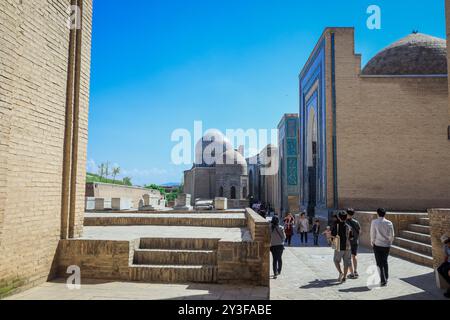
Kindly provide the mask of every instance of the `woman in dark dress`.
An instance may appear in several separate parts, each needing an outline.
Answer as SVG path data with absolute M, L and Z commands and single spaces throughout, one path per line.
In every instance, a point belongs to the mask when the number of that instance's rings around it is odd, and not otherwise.
M 291 213 L 288 213 L 284 220 L 284 226 L 286 237 L 286 243 L 289 245 L 287 246 L 291 246 L 291 242 L 294 231 L 294 218 Z

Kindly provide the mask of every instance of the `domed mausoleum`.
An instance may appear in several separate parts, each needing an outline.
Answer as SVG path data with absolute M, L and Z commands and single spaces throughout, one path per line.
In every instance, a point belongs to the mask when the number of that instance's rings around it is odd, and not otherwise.
M 374 210 L 382 206 L 389 210 L 425 212 L 429 208 L 450 207 L 450 138 L 449 133 L 450 115 L 448 103 L 447 51 L 446 40 L 419 33 L 412 33 L 388 46 L 372 57 L 362 70 L 362 55 L 355 53 L 354 28 L 327 28 L 319 40 L 300 74 L 299 143 L 299 153 L 300 207 L 311 215 L 326 218 L 336 209 L 352 207 L 358 210 Z
M 228 199 L 228 208 L 242 208 L 248 206 L 248 183 L 247 164 L 241 153 L 233 148 L 229 140 L 219 130 L 208 130 L 202 138 L 197 143 L 195 149 L 195 162 L 192 168 L 184 172 L 184 193 L 191 194 L 192 204 L 193 206 L 197 200 L 213 200 L 217 197 L 224 197 Z
M 413 33 L 385 48 L 369 61 L 361 73 L 364 75 L 447 75 L 447 51 L 446 40 L 420 33 Z

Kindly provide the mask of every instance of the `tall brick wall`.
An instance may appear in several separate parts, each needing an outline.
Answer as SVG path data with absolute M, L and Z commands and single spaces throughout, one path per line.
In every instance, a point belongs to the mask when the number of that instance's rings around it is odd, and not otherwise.
M 446 25 L 447 43 L 447 48 L 450 48 L 450 0 L 445 0 L 446 21 Z M 450 98 L 449 96 L 448 115 L 448 124 L 450 127 Z M 447 51 L 448 63 L 448 67 L 450 67 L 450 51 Z M 449 83 L 449 93 L 450 91 L 450 81 Z
M 67 26 L 69 0 L 2 0 L 0 4 L 0 187 L 0 294 L 18 286 L 28 285 L 45 280 L 49 274 L 60 236 L 63 150 L 64 136 L 69 34 L 70 30 Z M 83 54 L 81 71 L 80 128 L 77 192 L 77 201 L 76 234 L 80 234 L 83 220 L 85 168 L 88 114 L 92 0 L 84 0 Z
M 448 84 L 446 78 L 397 78 L 389 77 L 373 78 L 360 76 L 360 56 L 354 54 L 354 42 L 353 29 L 336 29 L 336 73 L 337 141 L 339 207 L 355 207 L 359 209 L 375 209 L 381 206 L 394 210 L 413 210 L 424 211 L 430 207 L 450 207 L 450 202 L 450 155 L 449 142 L 446 135 L 448 112 Z M 332 166 L 331 158 L 328 158 L 328 167 Z M 328 126 L 330 132 L 333 126 Z

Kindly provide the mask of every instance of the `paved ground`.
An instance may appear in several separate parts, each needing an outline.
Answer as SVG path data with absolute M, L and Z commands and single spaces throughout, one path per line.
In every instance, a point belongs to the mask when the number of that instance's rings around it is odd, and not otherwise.
M 299 239 L 295 235 L 293 246 L 285 250 L 283 257 L 284 264 L 282 274 L 275 280 L 271 279 L 271 289 L 270 298 L 277 300 L 305 299 L 322 300 L 335 299 L 354 300 L 410 299 L 429 300 L 443 299 L 443 292 L 437 288 L 433 270 L 395 257 L 390 257 L 390 280 L 387 287 L 381 288 L 373 284 L 375 265 L 374 255 L 368 250 L 360 250 L 358 271 L 361 277 L 356 280 L 349 279 L 343 284 L 337 284 L 338 273 L 334 266 L 333 259 L 333 250 L 321 242 L 321 247 L 313 247 L 311 243 L 306 247 L 299 247 Z
M 157 238 L 161 237 L 174 238 L 199 238 L 222 239 L 229 241 L 243 241 L 250 240 L 251 236 L 247 228 L 219 228 L 197 227 L 171 226 L 157 226 L 150 225 L 148 226 L 121 226 L 89 227 L 85 226 L 83 229 L 83 235 L 81 239 L 114 240 L 130 240 L 148 237 L 149 238 Z
M 365 249 L 360 255 L 360 265 L 359 270 L 361 277 L 357 280 L 349 280 L 344 284 L 336 284 L 337 273 L 332 262 L 333 251 L 328 247 L 298 247 L 298 237 L 294 237 L 294 246 L 286 249 L 283 257 L 284 265 L 282 274 L 277 280 L 271 279 L 270 298 L 276 300 L 340 299 L 347 300 L 412 299 L 428 300 L 433 299 L 442 299 L 442 292 L 436 288 L 434 276 L 432 269 L 414 264 L 394 257 L 390 257 L 391 277 L 388 287 L 369 289 L 367 281 L 371 279 L 371 275 L 365 272 L 373 270 L 374 260 L 373 255 Z M 122 299 L 212 299 L 243 300 L 247 299 L 258 300 L 266 299 L 269 294 L 268 289 L 260 287 L 244 286 L 233 286 L 198 284 L 174 285 L 116 282 L 84 281 L 81 290 L 69 290 L 62 279 L 55 282 L 51 282 L 9 298 L 12 299 Z
M 83 284 L 80 290 L 69 290 L 66 285 L 64 280 L 61 279 L 56 281 L 47 283 L 11 297 L 7 299 L 14 300 L 173 300 L 262 300 L 267 299 L 269 292 L 268 288 L 259 287 L 243 286 L 212 285 L 204 284 L 187 284 L 183 285 L 157 284 L 114 282 L 88 281 L 88 283 Z

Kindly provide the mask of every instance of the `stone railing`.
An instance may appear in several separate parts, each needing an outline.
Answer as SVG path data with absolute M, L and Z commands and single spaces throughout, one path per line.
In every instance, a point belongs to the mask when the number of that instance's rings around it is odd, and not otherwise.
M 228 241 L 219 241 L 218 256 L 218 283 L 250 283 L 261 286 L 269 286 L 270 243 L 269 224 L 267 221 L 250 209 L 246 209 L 245 213 L 247 222 L 247 227 L 249 231 L 251 239 L 247 241 L 232 242 Z
M 441 238 L 444 234 L 450 237 L 450 209 L 429 209 L 429 213 L 431 232 L 432 248 L 433 260 L 433 264 L 435 268 L 439 267 L 443 263 L 444 259 L 444 245 L 441 240 Z
M 388 212 L 385 218 L 392 222 L 394 226 L 395 234 L 398 236 L 401 230 L 406 230 L 409 225 L 413 224 L 418 222 L 420 218 L 424 218 L 428 216 L 426 213 L 402 213 Z M 370 234 L 371 221 L 377 218 L 377 212 L 366 212 L 362 211 L 360 212 L 356 212 L 354 218 L 361 224 L 360 243 L 361 245 L 367 247 L 371 247 Z

